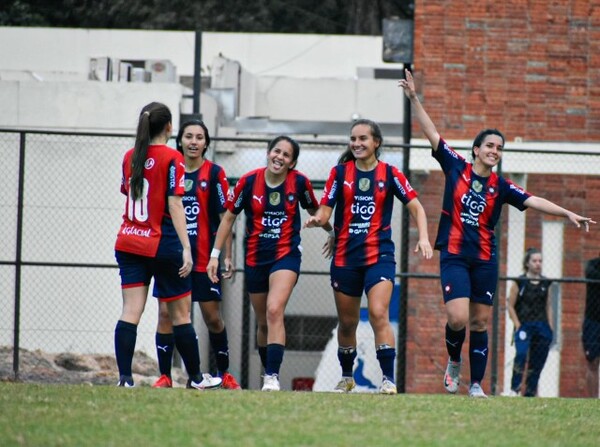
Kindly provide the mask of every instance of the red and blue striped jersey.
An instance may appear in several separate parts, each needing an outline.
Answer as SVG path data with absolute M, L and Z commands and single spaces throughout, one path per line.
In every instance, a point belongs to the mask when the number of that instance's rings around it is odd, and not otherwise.
M 362 266 L 375 264 L 382 256 L 394 256 L 395 250 L 391 235 L 391 220 L 394 200 L 395 196 L 405 204 L 418 197 L 403 173 L 393 166 L 381 161 L 377 165 L 373 170 L 367 172 L 357 169 L 354 160 L 331 168 L 330 172 L 320 204 L 335 208 L 334 223 L 336 234 L 336 243 L 333 261 L 336 266 Z
M 209 257 L 220 221 L 220 216 L 225 210 L 225 204 L 227 200 L 229 185 L 223 168 L 206 159 L 200 168 L 193 172 L 185 172 L 185 193 L 183 201 L 187 224 L 187 230 L 191 245 L 195 272 L 205 272 Z
M 495 256 L 496 248 L 494 229 L 500 217 L 503 203 L 507 203 L 522 211 L 528 208 L 523 204 L 531 195 L 522 188 L 493 172 L 489 177 L 480 177 L 473 170 L 473 166 L 451 148 L 441 137 L 437 150 L 432 152 L 432 156 L 439 162 L 445 175 L 445 186 L 442 209 L 435 246 L 439 250 L 445 249 L 450 253 L 484 260 L 488 260 Z
M 143 192 L 141 197 L 134 201 L 130 194 L 131 160 L 133 153 L 133 148 L 125 154 L 122 165 L 122 173 L 121 192 L 127 196 L 123 221 L 116 240 L 115 249 L 121 251 L 144 256 L 153 257 L 169 256 L 176 253 L 181 253 L 182 247 L 174 228 L 168 208 L 168 196 L 182 196 L 184 192 L 184 164 L 183 155 L 177 151 L 165 145 L 149 145 L 144 169 Z
M 243 209 L 246 217 L 246 232 L 244 241 L 246 256 L 246 264 L 253 267 L 268 264 L 289 255 L 295 255 L 300 256 L 300 235 L 301 225 L 300 206 L 305 209 L 317 209 L 317 203 L 311 183 L 305 175 L 295 170 L 290 170 L 284 182 L 279 186 L 272 188 L 267 185 L 265 178 L 266 168 L 260 168 L 241 176 L 227 202 L 227 209 L 238 215 Z

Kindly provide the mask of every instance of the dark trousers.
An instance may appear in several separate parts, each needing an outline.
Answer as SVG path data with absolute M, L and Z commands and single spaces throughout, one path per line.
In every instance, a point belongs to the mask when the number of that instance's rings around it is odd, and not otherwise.
M 524 395 L 529 397 L 536 396 L 540 374 L 545 364 L 553 337 L 552 331 L 546 322 L 538 321 L 523 323 L 519 329 L 514 335 L 516 354 L 514 361 L 511 389 L 515 391 L 520 390 L 526 363 L 527 363 L 527 370 L 526 385 Z

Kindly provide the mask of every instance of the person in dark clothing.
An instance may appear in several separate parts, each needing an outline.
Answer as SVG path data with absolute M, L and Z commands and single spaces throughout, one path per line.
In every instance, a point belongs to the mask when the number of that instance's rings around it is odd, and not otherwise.
M 552 324 L 553 320 L 552 303 L 548 297 L 551 281 L 541 275 L 542 267 L 542 254 L 538 248 L 531 248 L 526 251 L 523 262 L 524 274 L 511 284 L 508 303 L 508 313 L 515 326 L 514 339 L 516 351 L 513 367 L 510 395 L 516 396 L 521 394 L 521 386 L 526 363 L 527 369 L 526 386 L 523 396 L 532 397 L 537 395 L 539 377 L 546 361 L 553 336 Z

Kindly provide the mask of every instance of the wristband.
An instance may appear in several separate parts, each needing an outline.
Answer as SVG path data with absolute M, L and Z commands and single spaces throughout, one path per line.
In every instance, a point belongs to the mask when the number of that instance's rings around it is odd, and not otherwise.
M 214 248 L 213 248 L 210 254 L 210 257 L 213 258 L 219 258 L 221 251 L 221 250 Z
M 335 230 L 333 229 L 331 230 L 329 230 L 328 233 L 329 237 L 334 238 L 335 238 Z

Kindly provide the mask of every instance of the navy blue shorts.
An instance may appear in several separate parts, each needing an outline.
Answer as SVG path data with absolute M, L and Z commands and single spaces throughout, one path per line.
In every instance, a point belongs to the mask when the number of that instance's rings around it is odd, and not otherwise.
M 331 263 L 330 272 L 331 287 L 335 290 L 350 296 L 361 297 L 363 292 L 368 293 L 371 288 L 382 281 L 390 281 L 394 283 L 396 264 L 392 256 L 384 258 L 380 258 L 377 263 L 365 266 L 353 267 L 341 267 L 335 266 L 333 262 Z
M 245 264 L 245 282 L 248 293 L 266 293 L 269 289 L 269 278 L 272 273 L 279 270 L 289 270 L 295 272 L 298 276 L 300 272 L 301 258 L 300 256 L 286 256 L 281 259 L 270 263 L 269 264 L 252 267 Z
M 490 305 L 493 305 L 493 300 L 497 285 L 498 277 L 498 265 L 495 257 L 487 261 L 448 253 L 445 249 L 440 252 L 440 272 L 442 292 L 445 303 L 453 299 L 465 297 L 468 298 L 473 302 Z
M 585 319 L 583 324 L 582 339 L 584 351 L 586 359 L 590 362 L 594 360 L 600 356 L 600 322 L 588 319 Z
M 119 267 L 121 279 L 121 288 L 124 289 L 145 286 L 149 286 L 151 279 L 154 278 L 154 282 L 153 295 L 161 301 L 173 301 L 187 296 L 191 290 L 191 281 L 190 276 L 182 279 L 179 275 L 179 270 L 182 264 L 181 254 L 177 256 L 177 259 L 153 258 L 129 253 L 121 251 L 115 251 L 115 256 Z
M 222 300 L 221 293 L 221 282 L 213 283 L 209 278 L 207 272 L 199 272 L 193 271 L 191 275 L 192 277 L 192 302 L 199 302 L 220 301 Z M 219 272 L 218 275 L 220 277 Z

